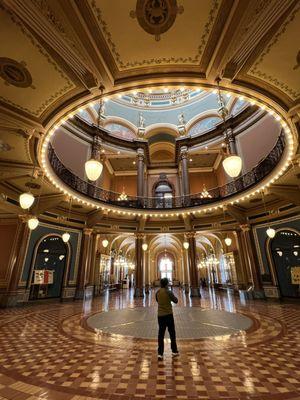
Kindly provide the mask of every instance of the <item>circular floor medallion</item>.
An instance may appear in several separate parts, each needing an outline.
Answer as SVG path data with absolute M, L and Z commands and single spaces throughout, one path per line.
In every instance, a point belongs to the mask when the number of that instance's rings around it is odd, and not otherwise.
M 250 329 L 253 323 L 250 318 L 240 314 L 223 311 L 197 308 L 174 307 L 174 313 L 176 328 L 176 334 L 178 339 L 197 339 L 224 336 L 235 334 Z M 157 311 L 155 307 L 149 308 L 127 309 L 96 313 L 87 319 L 87 325 L 91 328 L 104 333 L 115 334 L 143 339 L 153 339 L 157 338 Z

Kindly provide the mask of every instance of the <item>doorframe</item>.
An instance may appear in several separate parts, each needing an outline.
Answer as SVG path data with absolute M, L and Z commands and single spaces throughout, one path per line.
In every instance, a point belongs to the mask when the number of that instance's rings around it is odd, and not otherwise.
M 283 296 L 282 295 L 277 273 L 276 268 L 273 257 L 271 247 L 271 243 L 272 239 L 268 237 L 266 243 L 266 250 L 267 260 L 269 264 L 272 279 L 272 283 L 276 286 L 277 286 L 280 292 L 281 297 Z M 299 238 L 300 237 L 300 233 L 297 229 L 289 227 L 281 227 L 283 228 L 276 229 L 276 234 L 282 231 L 290 231 L 298 234 Z
M 56 233 L 49 233 L 39 238 L 34 247 L 34 249 L 30 270 L 28 281 L 27 290 L 30 294 L 31 290 L 33 273 L 34 271 L 34 266 L 36 261 L 38 249 L 40 245 L 45 238 L 52 237 L 59 237 L 62 241 L 62 238 L 60 234 Z M 67 279 L 69 275 L 70 268 L 71 250 L 71 246 L 69 242 L 66 242 L 65 245 L 67 246 L 67 250 L 66 259 L 63 277 L 60 294 L 57 298 L 61 298 L 61 297 L 63 290 L 67 285 Z

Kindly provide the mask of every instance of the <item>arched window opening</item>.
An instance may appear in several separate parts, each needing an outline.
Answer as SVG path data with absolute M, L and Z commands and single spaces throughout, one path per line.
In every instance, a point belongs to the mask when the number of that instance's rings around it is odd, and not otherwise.
M 155 189 L 154 195 L 156 199 L 156 208 L 172 208 L 173 191 L 172 187 L 169 182 L 165 181 L 160 181 L 162 182 L 159 182 Z
M 161 258 L 159 265 L 159 269 L 161 277 L 162 278 L 168 278 L 170 282 L 172 282 L 173 270 L 173 262 L 169 257 L 165 255 L 165 256 Z

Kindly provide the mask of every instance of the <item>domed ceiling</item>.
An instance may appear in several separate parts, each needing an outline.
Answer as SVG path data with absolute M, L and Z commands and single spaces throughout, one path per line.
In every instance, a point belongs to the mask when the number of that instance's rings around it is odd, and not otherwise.
M 173 136 L 180 136 L 179 127 L 184 126 L 187 128 L 184 134 L 195 135 L 213 128 L 222 121 L 218 109 L 218 97 L 215 91 L 195 90 L 182 88 L 178 89 L 172 89 L 166 88 L 163 90 L 137 91 L 131 92 L 111 98 L 104 98 L 104 103 L 101 107 L 102 126 L 115 135 L 124 138 L 132 139 L 138 136 L 138 128 L 142 126 L 145 130 L 144 138 L 149 138 L 152 134 L 153 129 L 157 135 L 158 130 L 162 133 L 169 130 L 173 130 Z M 224 96 L 224 101 L 229 112 L 229 116 L 234 116 L 245 109 L 250 103 L 228 94 Z M 78 115 L 90 123 L 96 124 L 99 111 L 99 102 L 92 106 L 81 110 Z

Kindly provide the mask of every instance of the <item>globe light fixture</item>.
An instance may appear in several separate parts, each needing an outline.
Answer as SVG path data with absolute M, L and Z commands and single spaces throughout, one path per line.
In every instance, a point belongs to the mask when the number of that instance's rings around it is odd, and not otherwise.
M 19 202 L 22 209 L 29 209 L 32 205 L 35 199 L 32 193 L 28 192 L 26 193 L 22 193 L 19 197 Z
M 70 238 L 70 234 L 67 232 L 66 232 L 62 234 L 62 239 L 66 244 L 68 242 Z
M 189 243 L 186 241 L 184 241 L 183 244 L 184 249 L 186 249 L 186 251 L 189 247 Z
M 107 239 L 103 239 L 102 241 L 102 245 L 105 249 L 107 247 L 109 243 Z
M 240 173 L 242 168 L 242 160 L 240 156 L 233 154 L 231 154 L 225 158 L 222 163 L 224 169 L 227 174 L 228 175 L 233 178 L 237 177 Z
M 142 246 L 143 251 L 147 251 L 148 248 L 148 244 L 147 243 L 143 243 Z
M 30 217 L 32 218 L 28 219 L 27 223 L 30 230 L 32 230 L 36 229 L 39 224 L 39 221 L 37 217 Z
M 269 238 L 274 238 L 276 233 L 276 231 L 272 228 L 269 227 L 266 232 Z
M 225 241 L 226 246 L 230 246 L 232 242 L 232 239 L 228 237 L 227 238 L 226 236 Z
M 100 176 L 102 172 L 103 168 L 103 164 L 99 161 L 93 158 L 89 159 L 91 160 L 86 161 L 85 166 L 85 170 L 87 177 L 90 181 L 96 181 Z

